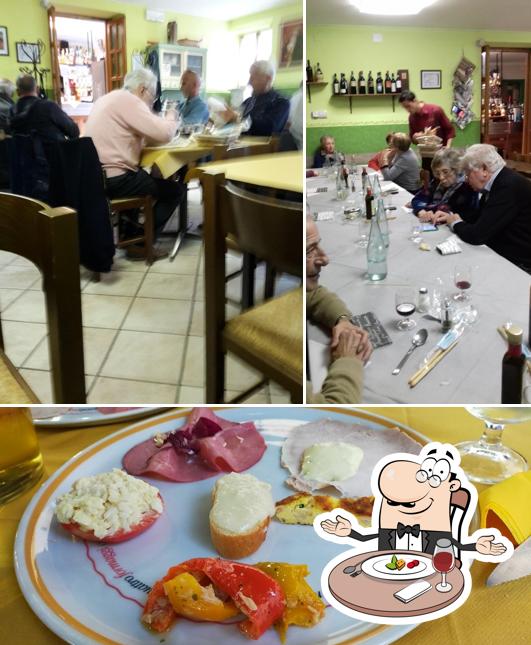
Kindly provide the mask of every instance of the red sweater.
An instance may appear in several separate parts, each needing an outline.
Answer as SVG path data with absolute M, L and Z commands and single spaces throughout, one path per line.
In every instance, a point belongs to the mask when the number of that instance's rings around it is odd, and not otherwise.
M 448 140 L 455 137 L 455 129 L 442 109 L 438 105 L 424 103 L 419 113 L 409 114 L 409 132 L 411 139 L 415 133 L 421 132 L 427 127 L 431 128 L 438 127 L 436 133 L 442 140 L 442 145 L 446 145 Z

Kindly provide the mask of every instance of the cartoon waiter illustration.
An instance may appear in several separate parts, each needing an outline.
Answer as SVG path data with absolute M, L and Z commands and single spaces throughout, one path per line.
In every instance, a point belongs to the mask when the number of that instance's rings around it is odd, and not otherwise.
M 354 544 L 354 549 L 335 558 L 326 566 L 321 580 L 323 592 L 332 605 L 345 613 L 366 620 L 370 609 L 359 614 L 356 610 L 362 602 L 355 598 L 360 591 L 360 579 L 354 583 L 351 577 L 342 596 L 344 605 L 328 584 L 337 584 L 337 574 L 329 575 L 349 555 L 371 552 L 377 540 L 377 553 L 395 551 L 401 555 L 428 554 L 435 566 L 438 551 L 444 546 L 454 566 L 462 570 L 461 587 L 454 600 L 450 593 L 444 607 L 437 605 L 438 601 L 445 593 L 434 596 L 433 607 L 427 606 L 420 620 L 429 620 L 453 611 L 465 601 L 472 587 L 467 565 L 471 558 L 497 562 L 507 559 L 512 553 L 512 544 L 495 529 L 483 529 L 468 537 L 468 527 L 477 503 L 477 490 L 469 484 L 459 464 L 459 454 L 452 445 L 431 443 L 424 447 L 418 456 L 404 453 L 390 455 L 379 461 L 374 470 L 371 483 L 375 499 L 372 517 L 372 529 L 359 526 L 354 516 L 340 509 L 319 515 L 314 522 L 314 528 L 320 537 L 343 544 Z M 400 601 L 407 603 L 433 588 L 427 572 L 436 575 L 430 558 L 426 557 L 427 566 L 425 579 L 404 588 L 389 605 L 389 616 L 379 607 L 374 610 L 375 622 L 401 624 L 411 620 L 412 612 L 404 619 Z M 398 561 L 396 556 L 378 576 L 385 579 L 379 581 L 384 599 L 386 579 L 409 580 L 415 575 L 404 575 L 399 571 L 394 571 L 393 563 Z M 355 565 L 342 570 L 354 578 L 363 572 L 373 573 L 369 568 Z M 440 593 L 453 586 L 440 584 L 435 587 Z M 351 589 L 353 599 L 351 603 L 348 598 Z M 392 611 L 395 602 L 397 612 Z

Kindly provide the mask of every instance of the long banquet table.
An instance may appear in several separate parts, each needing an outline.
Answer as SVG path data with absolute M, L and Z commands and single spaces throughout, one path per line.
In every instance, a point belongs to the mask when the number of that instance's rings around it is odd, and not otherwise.
M 379 283 L 370 283 L 364 276 L 366 269 L 366 249 L 356 245 L 358 231 L 357 220 L 343 220 L 343 207 L 352 206 L 353 197 L 360 206 L 361 194 L 350 194 L 346 202 L 337 201 L 334 178 L 322 175 L 307 180 L 308 202 L 312 213 L 334 211 L 334 219 L 317 221 L 323 248 L 329 256 L 330 264 L 321 273 L 320 283 L 341 297 L 355 315 L 373 311 L 390 336 L 393 343 L 375 350 L 366 369 L 362 402 L 370 403 L 493 403 L 501 400 L 501 360 L 507 346 L 496 329 L 508 321 L 523 328 L 525 341 L 527 337 L 531 276 L 485 246 L 473 246 L 460 241 L 462 253 L 442 256 L 434 247 L 452 234 L 447 225 L 434 232 L 423 233 L 422 238 L 432 249 L 424 252 L 409 237 L 415 216 L 403 208 L 412 195 L 401 188 L 397 194 L 383 198 L 385 205 L 393 204 L 398 209 L 388 212 L 389 220 L 388 276 Z M 437 285 L 437 278 L 442 278 L 447 291 L 458 291 L 452 284 L 456 264 L 472 265 L 473 269 L 471 299 L 479 314 L 477 322 L 467 327 L 454 349 L 414 388 L 408 387 L 408 380 L 417 369 L 429 350 L 435 346 L 442 336 L 440 322 L 417 313 L 412 316 L 418 325 L 407 333 L 396 328 L 395 293 L 400 286 L 427 287 L 431 296 Z M 308 333 L 310 370 L 314 389 L 320 389 L 320 378 L 328 358 L 323 346 L 329 342 L 323 332 L 309 324 Z M 412 337 L 421 328 L 427 328 L 429 335 L 425 347 L 417 348 L 398 376 L 390 374 L 410 346 Z M 328 191 L 314 194 L 313 188 L 327 187 Z M 396 185 L 384 182 L 382 187 L 398 189 Z M 361 181 L 358 171 L 355 181 L 359 190 Z

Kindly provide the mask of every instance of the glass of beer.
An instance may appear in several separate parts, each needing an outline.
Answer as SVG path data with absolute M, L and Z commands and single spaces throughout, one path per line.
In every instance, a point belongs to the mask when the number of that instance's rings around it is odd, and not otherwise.
M 0 505 L 8 503 L 36 484 L 43 474 L 43 463 L 31 414 L 29 408 L 17 407 L 0 407 Z

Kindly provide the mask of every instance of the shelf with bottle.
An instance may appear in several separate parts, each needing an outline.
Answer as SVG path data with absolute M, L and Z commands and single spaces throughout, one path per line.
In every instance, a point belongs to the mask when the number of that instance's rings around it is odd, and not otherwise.
M 366 80 L 362 71 L 360 71 L 357 78 L 352 70 L 349 81 L 348 82 L 344 73 L 340 73 L 340 79 L 334 74 L 332 85 L 333 92 L 332 97 L 349 97 L 350 112 L 352 113 L 352 98 L 366 98 L 391 97 L 393 113 L 395 110 L 395 99 L 404 89 L 408 89 L 408 74 L 407 70 L 398 70 L 396 77 L 394 73 L 391 74 L 387 71 L 384 79 L 379 71 L 375 80 L 370 70 Z
M 314 70 L 310 63 L 308 59 L 306 69 L 306 85 L 308 100 L 311 104 L 311 86 L 317 87 L 321 86 L 322 87 L 328 85 L 328 82 L 324 80 L 324 76 L 318 61 L 316 65 Z

